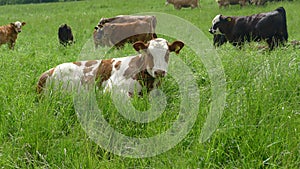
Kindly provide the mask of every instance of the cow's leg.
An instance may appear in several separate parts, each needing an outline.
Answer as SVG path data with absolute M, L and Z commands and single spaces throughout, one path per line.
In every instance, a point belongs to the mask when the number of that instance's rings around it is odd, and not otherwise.
M 272 38 L 269 38 L 265 41 L 269 44 L 268 45 L 270 51 L 274 49 L 274 42 Z
M 180 10 L 181 9 L 181 5 L 175 5 L 175 7 L 174 5 L 175 9 Z
M 13 49 L 12 50 L 14 49 L 15 41 L 11 40 L 8 44 L 9 49 Z

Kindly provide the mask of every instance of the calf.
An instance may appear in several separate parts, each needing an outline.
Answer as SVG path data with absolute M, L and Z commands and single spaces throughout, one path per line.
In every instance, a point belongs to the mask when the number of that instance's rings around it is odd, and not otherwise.
M 198 0 L 166 0 L 165 5 L 172 4 L 173 4 L 175 9 L 179 10 L 183 7 L 187 8 L 190 7 L 192 8 L 190 9 L 193 9 L 197 7 L 198 7 Z
M 219 8 L 223 7 L 221 6 L 228 7 L 230 5 L 234 5 L 238 4 L 242 7 L 245 6 L 248 0 L 217 0 L 215 1 L 219 4 Z
M 13 23 L 8 24 L 10 25 L 0 26 L 0 45 L 4 44 L 8 44 L 9 49 L 14 49 L 14 48 L 18 34 L 19 33 L 22 31 L 22 26 L 23 26 L 27 23 L 23 22 L 17 21 Z
M 40 77 L 37 86 L 37 92 L 41 93 L 45 87 L 49 86 L 49 84 L 54 84 L 54 87 L 60 84 L 65 90 L 73 90 L 78 88 L 78 87 L 96 83 L 97 87 L 102 87 L 106 90 L 111 90 L 113 86 L 126 87 L 121 89 L 129 96 L 132 96 L 136 90 L 140 94 L 143 85 L 146 87 L 148 92 L 159 85 L 159 77 L 163 77 L 166 76 L 167 72 L 169 57 L 169 52 L 174 52 L 178 54 L 185 44 L 180 41 L 175 41 L 170 44 L 165 39 L 157 38 L 145 43 L 140 41 L 133 44 L 134 50 L 141 52 L 139 55 L 131 56 L 127 57 L 102 60 L 95 60 L 66 63 L 61 64 L 43 73 Z
M 134 16 L 124 15 L 120 15 L 112 18 L 101 18 L 93 33 L 95 48 L 99 46 L 111 46 L 122 47 L 126 43 L 133 43 L 137 41 L 141 41 L 146 42 L 152 39 L 157 37 L 155 33 L 156 21 L 156 16 Z
M 286 13 L 284 8 L 280 7 L 275 10 L 270 12 L 257 14 L 249 16 L 228 16 L 218 15 L 214 18 L 212 22 L 212 27 L 208 30 L 212 34 L 221 34 L 225 35 L 226 39 L 235 46 L 241 47 L 245 41 L 258 41 L 265 40 L 268 44 L 270 50 L 272 50 L 280 44 L 284 44 L 288 39 L 288 35 L 286 21 Z
M 65 46 L 72 44 L 74 39 L 71 27 L 66 24 L 64 24 L 60 26 L 58 30 L 58 36 L 60 44 L 64 45 Z

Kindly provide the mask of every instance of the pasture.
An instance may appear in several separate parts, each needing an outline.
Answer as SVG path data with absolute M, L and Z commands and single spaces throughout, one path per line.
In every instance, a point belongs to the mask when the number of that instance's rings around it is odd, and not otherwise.
M 208 31 L 211 25 L 211 20 L 219 13 L 226 15 L 247 15 L 274 10 L 282 5 L 286 11 L 289 40 L 300 40 L 300 14 L 298 10 L 300 1 L 271 2 L 264 6 L 247 6 L 243 8 L 235 5 L 225 9 L 219 9 L 217 3 L 213 0 L 200 0 L 200 8 L 175 10 L 172 5 L 164 6 L 165 0 L 142 1 L 138 0 L 88 0 L 75 2 L 19 5 L 0 6 L 0 24 L 4 25 L 19 20 L 27 23 L 18 37 L 14 50 L 9 50 L 6 45 L 0 46 L 0 168 L 300 168 L 300 47 L 285 46 L 270 52 L 262 50 L 257 46 L 266 44 L 249 43 L 241 51 L 228 44 L 216 49 L 221 60 L 226 82 L 226 101 L 221 119 L 217 129 L 207 141 L 203 143 L 199 142 L 199 138 L 208 113 L 211 108 L 212 99 L 211 82 L 208 72 L 198 56 L 186 45 L 178 56 L 191 70 L 199 91 L 199 108 L 195 123 L 188 134 L 173 148 L 161 154 L 152 157 L 142 158 L 133 158 L 116 155 L 106 150 L 94 142 L 84 130 L 74 110 L 74 104 L 72 96 L 58 93 L 54 93 L 41 99 L 37 95 L 35 87 L 41 73 L 58 64 L 82 59 L 81 54 L 84 46 L 91 41 L 93 29 L 101 17 L 111 17 L 122 14 L 133 14 L 143 12 L 157 12 L 175 15 L 193 24 L 202 30 L 212 45 L 212 36 Z M 100 92 L 96 94 L 98 106 L 103 112 L 103 116 L 109 123 L 113 127 L 126 135 L 134 137 L 150 137 L 162 133 L 170 128 L 173 122 L 177 120 L 180 102 L 179 87 L 171 76 L 167 76 L 164 80 L 162 87 L 168 102 L 164 113 L 155 121 L 148 123 L 137 123 L 129 120 L 120 115 L 109 94 Z M 70 24 L 76 43 L 66 48 L 60 45 L 57 36 L 58 26 L 64 23 Z M 108 51 L 106 56 L 118 57 L 130 55 L 136 53 L 130 45 L 126 45 L 124 49 Z M 137 110 L 145 111 L 150 107 L 147 98 L 135 98 L 131 101 Z M 103 57 L 101 50 L 94 53 L 88 58 Z M 177 37 L 165 37 L 171 41 Z M 176 31 L 176 24 L 173 31 Z

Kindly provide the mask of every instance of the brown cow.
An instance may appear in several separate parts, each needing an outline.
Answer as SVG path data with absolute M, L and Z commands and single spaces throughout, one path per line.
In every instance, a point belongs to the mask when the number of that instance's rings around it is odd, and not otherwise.
M 22 26 L 23 26 L 27 23 L 23 22 L 17 21 L 13 23 L 8 24 L 10 25 L 0 26 L 0 45 L 4 44 L 8 44 L 9 49 L 14 49 L 14 48 L 18 34 L 19 33 L 22 31 Z
M 248 0 L 217 0 L 215 1 L 219 4 L 219 8 L 223 7 L 221 6 L 228 7 L 229 5 L 233 5 L 240 4 L 241 7 L 246 5 L 246 4 Z
M 191 7 L 191 9 L 193 9 L 197 7 L 198 7 L 198 0 L 166 0 L 165 5 L 172 4 L 173 4 L 175 9 L 179 10 L 183 7 L 186 8 Z
M 137 41 L 141 41 L 146 42 L 152 39 L 157 37 L 155 33 L 156 19 L 154 16 L 137 16 L 121 15 L 116 17 L 110 18 L 101 18 L 101 19 L 95 29 L 93 34 L 95 47 L 96 49 L 99 45 L 102 46 L 107 46 L 112 47 L 110 46 L 122 47 L 126 43 L 133 43 Z
M 150 23 L 152 28 L 155 29 L 157 21 L 155 16 L 147 16 L 149 15 L 143 16 L 126 15 L 118 15 L 118 16 L 110 18 L 101 18 L 97 26 L 100 28 L 104 26 L 105 23 L 126 23 L 133 22 L 139 20 L 145 21 Z M 154 30 L 153 31 L 154 33 Z

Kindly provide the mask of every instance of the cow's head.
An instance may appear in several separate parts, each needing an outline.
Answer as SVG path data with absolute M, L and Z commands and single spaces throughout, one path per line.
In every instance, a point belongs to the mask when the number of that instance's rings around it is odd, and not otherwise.
M 165 39 L 159 38 L 158 38 L 150 40 L 146 45 L 145 43 L 140 41 L 136 42 L 133 46 L 137 52 L 138 51 L 142 50 L 145 52 L 144 57 L 145 61 L 145 65 L 148 73 L 153 77 L 164 77 L 167 73 L 168 64 L 169 60 L 169 56 L 170 52 L 175 52 L 177 55 L 184 46 L 184 43 L 180 41 L 174 41 L 174 42 L 170 44 Z
M 17 33 L 19 33 L 23 30 L 21 29 L 22 27 L 23 26 L 27 23 L 23 22 L 17 21 L 13 23 L 11 23 L 11 24 L 13 28 L 14 28 Z
M 224 24 L 232 21 L 232 18 L 231 17 L 227 17 L 223 16 L 220 14 L 216 16 L 212 21 L 212 26 L 209 30 L 210 33 L 213 34 L 223 34 L 222 30 L 220 30 L 220 27 Z

